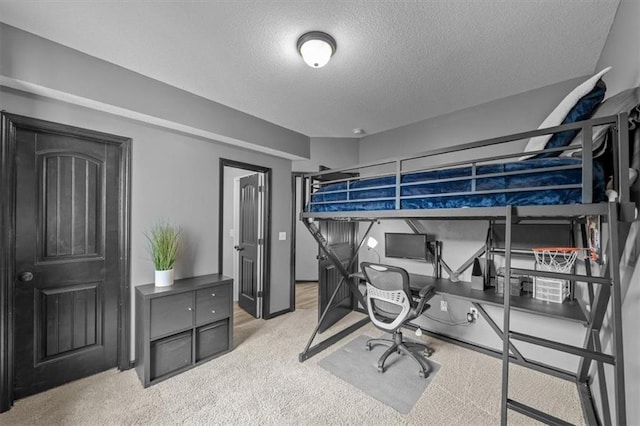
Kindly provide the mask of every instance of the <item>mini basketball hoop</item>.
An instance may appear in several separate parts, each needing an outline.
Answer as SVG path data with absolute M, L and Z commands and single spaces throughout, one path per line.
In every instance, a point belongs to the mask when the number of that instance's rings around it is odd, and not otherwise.
M 531 248 L 535 256 L 537 265 L 543 270 L 551 272 L 568 273 L 570 272 L 576 260 L 581 252 L 589 253 L 580 259 L 584 259 L 588 255 L 591 260 L 597 260 L 597 255 L 594 250 L 588 248 L 566 247 L 539 247 L 537 248 Z

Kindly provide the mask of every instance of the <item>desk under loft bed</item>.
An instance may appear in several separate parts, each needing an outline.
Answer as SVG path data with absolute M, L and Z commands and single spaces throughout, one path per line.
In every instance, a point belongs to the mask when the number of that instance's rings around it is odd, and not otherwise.
M 358 287 L 357 256 L 375 223 L 387 220 L 403 220 L 414 233 L 425 233 L 423 222 L 433 220 L 481 220 L 504 227 L 502 254 L 505 261 L 504 277 L 514 274 L 566 279 L 576 286 L 583 286 L 586 300 L 555 304 L 511 296 L 506 284 L 502 296 L 490 291 L 473 290 L 470 283 L 459 281 L 460 274 L 471 265 L 477 256 L 496 252 L 489 238 L 487 244 L 456 270 L 441 258 L 441 264 L 449 278 L 436 278 L 412 274 L 412 285 L 434 284 L 437 293 L 470 301 L 503 341 L 502 351 L 484 351 L 503 358 L 501 421 L 506 424 L 507 410 L 511 409 L 548 424 L 563 424 L 562 420 L 509 398 L 508 381 L 510 362 L 576 383 L 582 404 L 585 421 L 589 424 L 611 423 L 610 408 L 604 376 L 604 364 L 613 365 L 615 382 L 613 387 L 616 419 L 626 419 L 619 261 L 630 223 L 636 219 L 637 211 L 630 197 L 629 166 L 629 117 L 626 111 L 615 115 L 596 118 L 546 129 L 530 131 L 346 168 L 305 175 L 304 211 L 300 218 L 341 277 L 310 338 L 299 358 L 301 362 L 318 353 L 368 322 L 367 317 L 317 344 L 311 345 L 341 287 L 346 285 L 359 305 L 367 305 Z M 521 222 L 550 223 L 567 223 L 580 241 L 586 241 L 587 217 L 598 217 L 607 229 L 606 263 L 602 265 L 600 275 L 593 274 L 590 260 L 584 260 L 584 274 L 563 274 L 512 267 L 512 233 L 514 226 Z M 585 324 L 584 346 L 578 347 L 529 335 L 509 328 L 511 309 Z M 576 152 L 576 146 L 546 148 L 528 153 L 543 158 L 517 159 L 523 154 L 510 148 L 519 141 L 541 135 L 580 130 L 582 137 L 578 156 L 551 157 L 571 149 Z M 319 225 L 326 222 L 369 223 L 348 259 L 338 256 L 322 233 Z M 578 369 L 574 372 L 526 359 L 514 345 L 518 341 L 577 355 L 580 360 Z M 607 127 L 608 155 L 596 160 L 593 154 L 593 129 Z M 602 418 L 597 415 L 588 383 L 593 361 L 599 376 Z M 609 310 L 613 337 L 611 354 L 602 353 L 599 333 Z M 503 324 L 497 325 L 484 309 L 483 304 L 504 307 Z M 427 333 L 456 343 L 460 342 L 427 330 Z M 501 155 L 487 155 L 489 149 Z M 604 193 L 609 179 L 610 190 Z

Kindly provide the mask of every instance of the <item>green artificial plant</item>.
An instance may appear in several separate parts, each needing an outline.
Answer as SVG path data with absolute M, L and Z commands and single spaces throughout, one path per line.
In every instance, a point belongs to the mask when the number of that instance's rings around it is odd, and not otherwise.
M 162 222 L 153 226 L 149 232 L 144 234 L 148 241 L 148 249 L 155 267 L 156 271 L 163 271 L 172 269 L 177 258 L 180 247 L 181 237 L 181 229 L 167 223 Z

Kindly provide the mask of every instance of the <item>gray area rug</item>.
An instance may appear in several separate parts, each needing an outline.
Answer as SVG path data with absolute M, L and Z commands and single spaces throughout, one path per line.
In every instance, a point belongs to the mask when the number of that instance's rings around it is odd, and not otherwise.
M 386 371 L 382 373 L 377 372 L 377 361 L 387 348 L 381 345 L 374 346 L 371 351 L 365 350 L 365 344 L 370 337 L 363 335 L 353 340 L 319 362 L 318 365 L 340 378 L 401 413 L 408 414 L 427 388 L 432 380 L 440 369 L 440 364 L 434 361 L 428 360 L 431 370 L 426 379 L 420 377 L 418 373 L 420 369 L 416 362 L 407 356 L 392 354 L 385 363 Z

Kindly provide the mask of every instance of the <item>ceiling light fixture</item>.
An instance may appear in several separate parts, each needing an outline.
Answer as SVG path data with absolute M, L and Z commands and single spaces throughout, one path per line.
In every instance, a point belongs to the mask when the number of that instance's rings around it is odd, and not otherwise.
M 337 45 L 335 39 L 328 34 L 318 31 L 313 31 L 304 34 L 297 40 L 297 48 L 299 52 L 306 64 L 313 68 L 319 68 L 325 66 L 337 49 Z

